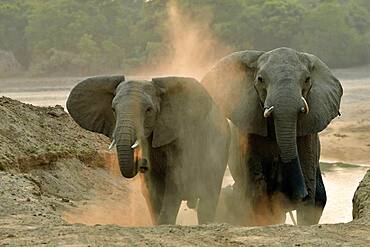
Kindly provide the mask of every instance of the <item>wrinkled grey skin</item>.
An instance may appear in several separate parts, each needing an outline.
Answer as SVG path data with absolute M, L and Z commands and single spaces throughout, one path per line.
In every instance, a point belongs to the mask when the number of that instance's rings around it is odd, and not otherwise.
M 89 78 L 81 82 L 72 90 L 67 102 L 67 107 L 70 114 L 79 125 L 89 130 L 104 134 L 116 141 L 117 153 L 121 172 L 124 177 L 131 178 L 135 176 L 139 170 L 143 171 L 145 184 L 148 191 L 146 198 L 152 213 L 154 224 L 175 224 L 177 213 L 182 200 L 188 200 L 188 205 L 195 207 L 198 199 L 198 223 L 205 223 L 213 221 L 223 177 L 227 162 L 230 131 L 226 120 L 221 114 L 204 88 L 195 80 L 190 78 L 174 77 L 155 78 L 151 81 L 124 81 L 124 76 L 104 76 Z M 135 149 L 131 146 L 137 141 L 141 144 Z M 140 157 L 134 156 L 137 151 L 142 152 Z
M 340 83 L 332 74 L 326 65 L 319 59 L 313 55 L 298 52 L 288 48 L 279 48 L 268 52 L 258 51 L 245 51 L 232 53 L 218 62 L 203 78 L 202 83 L 226 115 L 237 127 L 243 137 L 242 153 L 243 161 L 236 164 L 228 164 L 235 181 L 235 188 L 251 199 L 255 212 L 260 207 L 259 203 L 267 196 L 272 204 L 273 196 L 280 192 L 285 196 L 284 203 L 286 211 L 297 208 L 299 224 L 313 224 L 318 223 L 326 202 L 326 195 L 319 166 L 320 148 L 318 133 L 324 129 L 339 113 L 340 102 L 343 91 Z M 279 212 L 278 220 L 271 223 L 278 223 L 285 221 L 285 212 Z M 274 212 L 271 205 L 269 210 Z

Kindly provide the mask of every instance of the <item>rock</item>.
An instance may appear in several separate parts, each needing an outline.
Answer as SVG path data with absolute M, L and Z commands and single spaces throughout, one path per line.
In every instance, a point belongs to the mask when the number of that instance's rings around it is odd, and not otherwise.
M 70 202 L 70 200 L 66 198 L 62 198 L 61 201 L 64 202 Z
M 353 200 L 353 209 L 352 213 L 354 221 L 355 220 L 361 220 L 362 222 L 370 224 L 370 170 L 368 170 L 364 177 L 364 178 L 360 183 L 355 193 Z
M 63 115 L 64 115 L 68 114 L 65 112 L 63 107 L 59 105 L 54 106 L 56 107 L 50 109 L 47 113 L 48 114 L 55 117 L 59 117 Z

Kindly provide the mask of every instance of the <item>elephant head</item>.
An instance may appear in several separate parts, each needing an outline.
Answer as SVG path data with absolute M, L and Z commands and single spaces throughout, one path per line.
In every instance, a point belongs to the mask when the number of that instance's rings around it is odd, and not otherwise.
M 198 116 L 203 116 L 211 106 L 211 98 L 202 97 L 206 92 L 196 80 L 190 78 L 174 77 L 155 78 L 150 81 L 125 81 L 124 76 L 102 76 L 85 79 L 73 88 L 67 101 L 67 109 L 74 120 L 82 127 L 88 130 L 101 133 L 111 138 L 116 145 L 121 174 L 128 179 L 136 175 L 141 162 L 149 163 L 149 147 L 157 148 L 171 143 L 181 136 L 185 128 L 200 121 Z M 140 145 L 143 155 L 139 163 L 134 156 L 134 149 Z
M 281 175 L 283 191 L 292 199 L 303 199 L 307 194 L 299 160 L 296 140 L 298 136 L 302 136 L 320 132 L 339 114 L 340 101 L 343 91 L 340 83 L 333 75 L 328 68 L 320 59 L 313 55 L 305 53 L 301 53 L 289 48 L 279 48 L 268 52 L 249 50 L 230 54 L 217 63 L 203 78 L 202 83 L 208 90 L 215 101 L 223 111 L 244 133 L 268 136 L 268 121 L 272 118 L 276 141 L 278 145 L 280 159 L 283 164 Z

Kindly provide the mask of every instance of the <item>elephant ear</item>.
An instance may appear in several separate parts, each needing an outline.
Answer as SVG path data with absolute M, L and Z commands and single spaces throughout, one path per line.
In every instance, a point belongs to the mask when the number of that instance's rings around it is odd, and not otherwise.
M 263 116 L 263 111 L 260 100 L 254 87 L 254 80 L 257 63 L 258 58 L 264 53 L 263 51 L 247 50 L 246 51 L 236 52 L 229 55 L 220 60 L 205 76 L 200 83 L 205 86 L 205 87 L 224 114 L 243 132 L 267 136 L 267 123 Z
M 109 137 L 112 137 L 115 122 L 112 107 L 112 100 L 114 96 L 115 90 L 119 83 L 120 83 L 126 79 L 123 75 L 117 75 L 113 76 L 100 76 L 88 78 L 78 83 L 72 90 L 67 100 L 66 106 L 72 118 L 82 127 L 88 130 L 104 134 Z
M 212 100 L 207 92 L 198 81 L 192 78 L 180 77 L 164 77 L 160 78 L 153 78 L 152 80 L 159 92 L 161 100 L 160 107 L 160 112 L 153 130 L 153 135 L 152 146 L 155 148 L 168 144 L 180 137 L 187 134 L 189 130 L 195 126 L 199 126 L 207 115 L 212 107 Z
M 308 114 L 300 114 L 298 121 L 297 132 L 297 136 L 301 136 L 321 132 L 331 121 L 331 120 L 340 115 L 339 111 L 341 99 L 343 91 L 340 81 L 333 75 L 325 63 L 316 56 L 302 52 L 301 57 L 307 63 L 310 70 L 312 85 L 311 89 L 308 94 L 306 99 L 310 110 Z

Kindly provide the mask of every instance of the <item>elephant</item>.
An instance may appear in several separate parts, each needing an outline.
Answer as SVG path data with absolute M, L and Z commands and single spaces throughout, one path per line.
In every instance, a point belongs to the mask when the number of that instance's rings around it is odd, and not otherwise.
M 248 50 L 231 53 L 216 63 L 205 75 L 201 81 L 214 100 L 226 117 L 230 119 L 235 126 L 234 132 L 237 137 L 236 145 L 242 150 L 230 152 L 230 156 L 236 155 L 229 164 L 230 172 L 234 179 L 233 190 L 240 194 L 241 198 L 237 203 L 244 201 L 246 208 L 253 208 L 249 216 L 238 216 L 239 219 L 249 218 L 249 222 L 245 221 L 237 224 L 252 225 L 259 225 L 279 223 L 285 222 L 286 212 L 296 209 L 298 224 L 309 225 L 318 223 L 326 203 L 327 197 L 319 165 L 320 151 L 320 143 L 318 133 L 325 129 L 330 122 L 340 114 L 339 109 L 343 90 L 340 82 L 331 72 L 325 63 L 314 55 L 297 51 L 290 48 L 282 47 L 268 51 Z
M 119 165 L 122 176 L 126 178 L 131 178 L 137 175 L 139 171 L 144 185 L 147 203 L 152 215 L 153 224 L 175 224 L 179 208 L 182 200 L 187 200 L 190 207 L 197 207 L 198 223 L 203 224 L 213 221 L 228 157 L 228 149 L 230 141 L 230 131 L 227 121 L 204 88 L 195 79 L 183 77 L 163 77 L 150 80 L 125 80 L 125 76 L 115 75 L 87 78 L 76 85 L 72 90 L 67 101 L 67 108 L 71 116 L 81 127 L 94 132 L 101 133 L 110 138 L 116 147 Z

